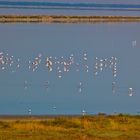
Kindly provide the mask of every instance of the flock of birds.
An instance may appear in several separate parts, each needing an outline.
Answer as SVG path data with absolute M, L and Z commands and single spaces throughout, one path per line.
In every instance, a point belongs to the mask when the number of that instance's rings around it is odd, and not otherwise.
M 48 72 L 56 71 L 57 75 L 57 76 L 60 80 L 63 76 L 65 72 L 66 73 L 70 72 L 70 70 L 74 69 L 75 72 L 78 72 L 82 70 L 88 73 L 89 71 L 88 55 L 87 52 L 84 52 L 82 56 L 82 63 L 75 60 L 74 54 L 71 54 L 69 57 L 65 58 L 64 56 L 58 57 L 47 56 L 44 60 L 41 53 L 39 53 L 33 60 L 29 60 L 27 63 L 28 70 L 32 71 L 33 72 L 37 71 L 37 70 L 42 62 L 43 60 L 43 64 Z M 94 61 L 93 62 L 93 71 L 92 71 L 95 76 L 99 75 L 103 70 L 108 68 L 111 69 L 112 73 L 112 75 L 114 78 L 114 80 L 117 76 L 117 66 L 118 58 L 113 56 L 109 58 L 101 58 L 95 57 Z M 14 58 L 14 56 L 12 55 L 7 54 L 9 53 L 0 52 L 0 67 L 1 71 L 3 71 L 12 70 L 9 72 L 14 73 L 19 70 L 22 65 L 21 64 L 21 59 L 19 58 Z M 83 88 L 83 84 L 81 80 L 78 85 L 78 92 L 81 93 Z M 115 93 L 116 91 L 117 85 L 116 87 L 116 82 L 112 82 L 112 93 Z M 133 89 L 130 87 L 128 90 L 128 95 L 131 96 L 133 95 Z M 27 89 L 28 87 L 28 82 L 26 81 L 24 81 L 24 89 Z M 49 86 L 49 82 L 48 80 L 45 84 L 46 88 L 47 87 Z M 136 45 L 136 41 L 133 42 L 133 45 Z
M 88 59 L 86 51 L 83 55 L 83 57 L 82 64 L 81 64 L 78 62 L 76 62 L 73 54 L 69 55 L 71 56 L 67 58 L 64 58 L 64 56 L 58 57 L 60 58 L 50 56 L 46 57 L 43 63 L 44 63 L 44 65 L 50 73 L 51 72 L 54 70 L 57 71 L 58 75 L 58 78 L 62 78 L 62 73 L 66 73 L 70 71 L 72 69 L 72 65 L 76 72 L 78 72 L 82 69 L 80 65 L 84 66 L 83 67 L 83 70 L 88 73 L 89 72 Z M 17 71 L 21 66 L 20 61 L 21 61 L 20 58 L 15 59 L 13 55 L 11 56 L 7 53 L 0 52 L 0 69 L 3 71 L 10 70 L 10 68 L 12 73 L 13 73 Z M 117 59 L 116 57 L 112 57 L 103 59 L 99 59 L 97 56 L 95 59 L 94 70 L 94 75 L 98 75 L 99 72 L 103 71 L 103 69 L 108 67 L 112 68 L 113 76 L 116 77 L 117 75 Z M 37 54 L 39 55 L 32 60 L 33 61 L 29 60 L 28 63 L 28 69 L 34 72 L 37 71 L 38 68 L 41 63 L 42 59 L 42 54 Z
M 54 70 L 57 74 L 57 78 L 59 79 L 63 78 L 64 73 L 67 73 L 71 71 L 80 72 L 81 70 L 87 73 L 91 72 L 89 68 L 88 56 L 87 52 L 84 52 L 82 56 L 81 62 L 77 62 L 75 59 L 74 54 L 72 54 L 68 57 L 67 58 L 63 56 L 59 57 L 46 56 L 44 60 L 44 58 L 40 52 L 33 60 L 28 60 L 28 62 L 24 62 L 27 64 L 27 68 L 28 70 L 33 72 L 37 71 L 40 65 L 43 64 L 43 65 L 48 72 L 50 73 Z M 112 57 L 106 58 L 101 58 L 95 57 L 94 61 L 93 62 L 93 67 L 92 72 L 94 76 L 95 76 L 99 75 L 102 71 L 106 69 L 110 69 L 112 72 L 112 74 L 114 81 L 117 76 L 117 66 L 118 58 L 113 56 Z M 14 73 L 18 71 L 22 66 L 22 62 L 20 58 L 16 58 L 12 55 L 7 54 L 9 53 L 0 52 L 0 71 L 4 71 L 5 72 L 9 71 L 12 73 Z M 115 94 L 118 88 L 116 82 L 112 82 L 112 93 Z M 127 93 L 129 97 L 133 96 L 134 92 L 132 87 L 127 88 Z M 78 84 L 78 92 L 81 93 L 83 89 L 83 83 L 81 80 Z M 28 80 L 24 81 L 24 89 L 27 90 L 28 88 Z M 48 80 L 45 84 L 46 88 L 49 88 L 49 82 Z M 84 109 L 82 112 L 83 115 L 87 113 L 86 112 Z M 136 41 L 135 41 L 131 43 L 133 44 L 131 45 L 136 45 Z M 28 113 L 31 114 L 31 109 L 30 110 L 29 108 Z M 56 110 L 56 108 L 54 105 L 53 110 Z

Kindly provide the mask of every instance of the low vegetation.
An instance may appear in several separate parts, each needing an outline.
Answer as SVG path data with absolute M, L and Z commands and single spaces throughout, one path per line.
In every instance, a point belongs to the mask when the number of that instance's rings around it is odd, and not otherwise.
M 0 140 L 63 140 L 75 140 L 73 139 L 80 140 L 140 140 L 140 116 L 135 116 L 125 115 L 119 114 L 121 115 L 108 115 L 86 116 L 55 116 L 49 117 L 51 116 L 41 117 L 34 116 L 22 117 L 16 117 L 0 118 Z
M 114 22 L 140 22 L 140 17 L 136 16 L 130 16 L 132 17 L 128 16 L 74 16 L 58 15 L 0 15 L 0 23 L 12 23 L 16 22 L 21 23 L 19 22 L 28 23 L 32 22 L 37 23 L 41 23 L 39 22 L 44 23 L 91 23 Z

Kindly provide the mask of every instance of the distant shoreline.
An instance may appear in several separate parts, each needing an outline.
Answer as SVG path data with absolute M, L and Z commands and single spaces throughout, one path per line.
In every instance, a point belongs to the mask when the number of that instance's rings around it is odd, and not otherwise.
M 140 22 L 140 16 L 82 16 L 76 15 L 78 16 L 66 15 L 0 15 L 0 23 L 107 23 L 128 22 Z

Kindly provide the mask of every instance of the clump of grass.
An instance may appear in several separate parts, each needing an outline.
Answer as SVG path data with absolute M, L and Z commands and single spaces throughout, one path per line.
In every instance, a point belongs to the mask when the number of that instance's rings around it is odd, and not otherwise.
M 81 128 L 81 122 L 80 124 L 79 120 L 74 119 L 70 118 L 69 119 L 65 117 L 57 117 L 52 120 L 46 121 L 48 120 L 42 121 L 41 120 L 41 124 L 45 125 L 46 126 L 60 126 L 66 128 Z
M 23 122 L 25 123 L 22 122 L 20 123 L 13 123 L 12 126 L 13 129 L 25 131 L 38 131 L 45 130 L 45 127 L 42 125 L 35 122 Z
M 9 123 L 4 121 L 0 121 L 0 129 L 5 129 L 10 128 L 10 127 Z

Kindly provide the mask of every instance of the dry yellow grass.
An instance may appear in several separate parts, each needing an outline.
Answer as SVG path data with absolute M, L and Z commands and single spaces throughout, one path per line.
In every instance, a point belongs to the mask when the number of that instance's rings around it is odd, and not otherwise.
M 13 119 L 0 119 L 0 140 L 19 140 L 17 139 L 24 140 L 52 140 L 50 139 L 57 140 L 63 139 L 70 140 L 76 139 L 79 140 L 131 140 L 139 140 L 140 138 L 140 116 L 116 115 L 118 116 L 95 116 L 69 117 L 65 116 L 57 117 L 47 117 L 42 119 L 41 117 L 24 119 L 20 118 L 16 119 L 16 117 Z
M 32 22 L 37 23 L 95 23 L 112 22 L 140 22 L 140 17 L 136 16 L 77 16 L 79 15 L 75 16 L 71 16 L 73 15 L 68 16 L 64 15 L 0 15 L 0 22 L 3 23 L 10 23 L 15 22 L 20 23 L 24 22 L 22 23 L 28 23 Z

